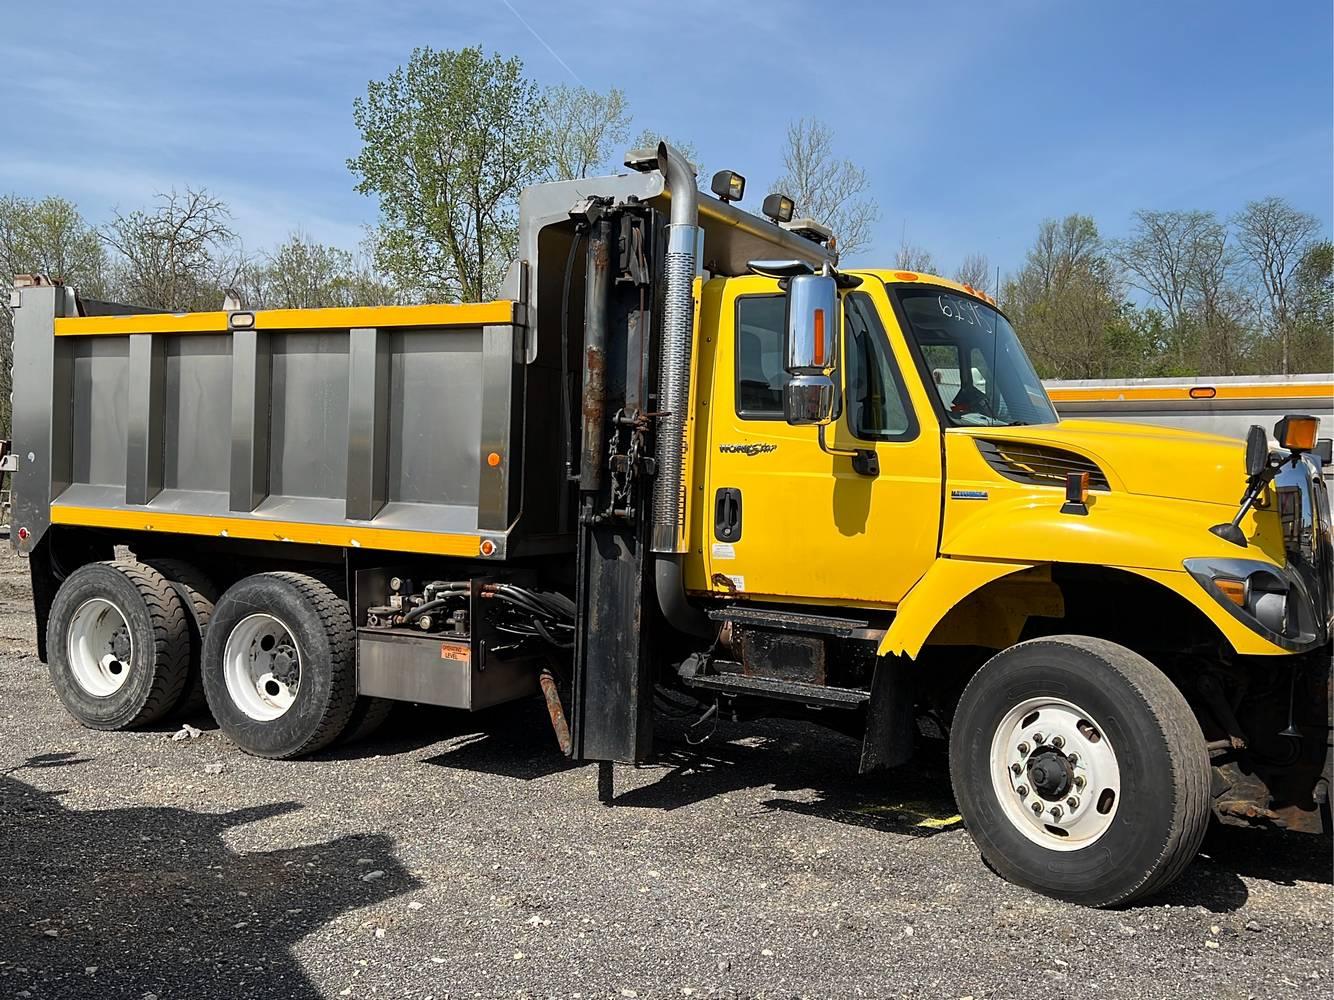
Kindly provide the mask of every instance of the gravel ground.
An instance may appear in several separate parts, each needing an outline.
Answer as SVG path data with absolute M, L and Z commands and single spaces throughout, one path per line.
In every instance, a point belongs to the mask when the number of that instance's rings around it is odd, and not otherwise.
M 938 764 L 888 778 L 857 778 L 855 744 L 817 729 L 784 722 L 722 727 L 706 746 L 689 747 L 679 727 L 663 725 L 657 762 L 639 769 L 617 768 L 618 805 L 598 806 L 593 767 L 571 767 L 558 755 L 540 705 L 522 705 L 475 715 L 410 709 L 399 712 L 374 742 L 310 760 L 280 764 L 243 756 L 202 719 L 196 738 L 172 739 L 180 724 L 137 733 L 102 734 L 81 729 L 64 714 L 34 653 L 25 566 L 0 550 L 0 997 L 183 1000 L 380 996 L 392 998 L 849 997 L 1329 997 L 1334 900 L 1329 839 L 1216 830 L 1184 878 L 1150 905 L 1103 913 L 1064 905 L 1005 884 L 986 869 L 957 821 Z

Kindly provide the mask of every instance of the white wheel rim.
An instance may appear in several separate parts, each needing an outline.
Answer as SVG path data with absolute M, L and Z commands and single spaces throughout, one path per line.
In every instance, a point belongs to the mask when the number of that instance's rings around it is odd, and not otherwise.
M 134 657 L 133 639 L 125 614 L 113 603 L 103 598 L 93 598 L 83 603 L 74 613 L 67 634 L 67 654 L 73 677 L 80 688 L 93 697 L 104 698 L 113 695 L 123 687 L 131 674 Z
M 1104 834 L 1116 816 L 1121 794 L 1120 771 L 1115 751 L 1099 722 L 1077 705 L 1056 697 L 1036 697 L 1021 702 L 1007 713 L 996 730 L 991 746 L 990 767 L 994 791 L 1007 818 L 1023 836 L 1049 850 L 1072 851 L 1089 846 Z
M 278 618 L 263 612 L 243 618 L 228 635 L 223 655 L 223 673 L 226 689 L 233 703 L 248 717 L 257 721 L 271 721 L 284 715 L 294 702 L 300 687 L 301 665 L 300 650 L 291 632 Z

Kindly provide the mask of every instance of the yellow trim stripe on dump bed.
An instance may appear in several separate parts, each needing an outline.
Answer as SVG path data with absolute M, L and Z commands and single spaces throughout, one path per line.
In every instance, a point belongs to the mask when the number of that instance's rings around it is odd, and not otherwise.
M 515 321 L 515 303 L 509 299 L 483 303 L 302 309 L 255 310 L 254 330 L 302 330 L 363 328 L 510 325 Z M 55 336 L 125 335 L 139 333 L 224 333 L 229 331 L 228 311 L 188 313 L 156 313 L 110 316 L 56 318 L 54 322 Z
M 481 539 L 477 535 L 424 532 L 369 527 L 313 524 L 252 518 L 170 513 L 151 510 L 134 511 L 53 504 L 50 509 L 51 523 L 105 528 L 300 543 L 466 557 L 478 556 Z
M 1052 402 L 1140 402 L 1234 400 L 1305 398 L 1334 398 L 1334 383 L 1305 382 L 1281 384 L 1232 384 L 1135 387 L 1054 387 L 1047 390 Z M 1197 395 L 1191 396 L 1191 389 L 1197 390 Z

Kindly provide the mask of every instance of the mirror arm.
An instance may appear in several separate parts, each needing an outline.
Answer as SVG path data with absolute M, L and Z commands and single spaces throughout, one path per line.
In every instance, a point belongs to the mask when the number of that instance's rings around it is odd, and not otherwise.
M 853 459 L 852 463 L 854 471 L 861 475 L 874 477 L 879 475 L 878 453 L 873 449 L 848 449 L 834 448 L 829 446 L 826 439 L 826 426 L 822 424 L 817 427 L 817 437 L 821 450 L 829 455 L 837 457 L 849 457 Z

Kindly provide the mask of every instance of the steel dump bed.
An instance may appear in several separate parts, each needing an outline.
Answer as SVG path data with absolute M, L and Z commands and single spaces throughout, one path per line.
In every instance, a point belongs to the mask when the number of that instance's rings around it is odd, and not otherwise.
M 519 526 L 523 395 L 542 386 L 543 378 L 526 379 L 522 326 L 513 300 L 473 304 L 291 310 L 88 315 L 118 307 L 78 301 L 72 289 L 39 281 L 17 289 L 14 414 L 17 455 L 14 526 L 31 545 L 50 523 L 502 559 L 516 550 L 516 543 L 555 524 L 537 506 Z M 539 425 L 532 447 L 550 447 Z

